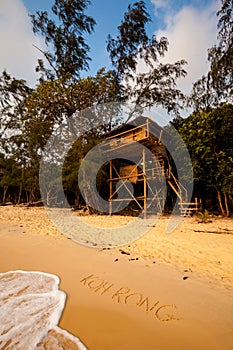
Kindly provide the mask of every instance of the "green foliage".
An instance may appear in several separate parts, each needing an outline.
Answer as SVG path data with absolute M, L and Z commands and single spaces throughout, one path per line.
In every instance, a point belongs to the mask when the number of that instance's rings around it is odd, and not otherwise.
M 233 192 L 233 156 L 232 158 L 233 141 L 232 136 L 233 120 L 232 116 L 233 112 L 233 105 L 228 104 L 224 104 L 217 108 L 195 113 L 191 115 L 181 123 L 178 129 L 181 136 L 184 140 L 190 153 L 192 161 L 195 181 L 198 186 L 202 185 L 207 189 L 211 189 L 217 193 L 227 194 L 231 199 Z
M 155 105 L 159 105 L 165 108 L 170 113 L 178 114 L 184 100 L 184 96 L 176 86 L 176 82 L 178 78 L 184 77 L 186 73 L 183 67 L 186 63 L 185 59 L 171 64 L 163 64 L 159 63 L 159 57 L 164 56 L 168 48 L 168 41 L 163 36 L 159 41 L 154 34 L 150 39 L 146 32 L 146 24 L 151 21 L 151 16 L 147 13 L 144 1 L 140 1 L 128 6 L 128 11 L 124 14 L 124 19 L 118 27 L 118 36 L 114 39 L 109 34 L 107 47 L 115 72 L 117 81 L 122 85 L 122 91 L 124 100 L 129 100 L 138 106 L 147 107 L 151 107 Z M 137 74 L 136 70 L 139 60 L 143 61 L 146 68 L 146 73 Z
M 146 24 L 152 20 L 146 9 L 144 1 L 140 1 L 128 6 L 128 10 L 124 16 L 124 20 L 118 28 L 119 33 L 114 40 L 109 34 L 108 39 L 107 52 L 108 50 L 113 65 L 116 69 L 119 76 L 123 76 L 128 73 L 131 77 L 131 71 L 135 72 L 138 62 L 138 58 L 142 59 L 152 68 L 157 59 L 157 54 L 163 55 L 168 46 L 168 42 L 166 38 L 161 38 L 159 42 L 154 35 L 151 39 L 149 39 L 145 28 Z
M 22 79 L 21 80 L 15 79 L 17 78 L 12 77 L 4 70 L 1 75 L 0 78 L 0 101 L 1 113 L 6 112 L 9 107 L 13 107 L 13 105 L 19 103 L 29 92 L 30 94 L 31 89 L 26 85 L 26 81 Z
M 204 213 L 197 213 L 198 218 L 199 218 L 198 222 L 201 223 L 207 223 L 212 221 L 210 220 L 209 219 L 209 214 L 208 210 L 205 209 L 203 212 Z
M 0 138 L 0 149 L 3 153 L 3 150 L 10 158 L 13 154 L 15 160 L 23 150 L 23 143 L 20 137 L 21 131 L 22 122 L 20 117 L 23 112 L 23 106 L 25 99 L 29 96 L 32 91 L 32 89 L 28 87 L 24 80 L 19 80 L 10 76 L 9 74 L 4 71 L 0 77 L 0 129 L 1 133 Z
M 7 154 L 13 155 L 14 159 L 19 165 L 24 167 L 24 181 L 19 177 L 15 180 L 29 195 L 27 196 L 30 201 L 36 200 L 39 192 L 38 180 L 41 155 L 46 144 L 52 133 L 58 126 L 64 122 L 69 126 L 71 132 L 73 133 L 73 124 L 74 120 L 71 118 L 75 112 L 94 106 L 98 106 L 102 102 L 117 101 L 118 88 L 115 84 L 115 78 L 111 73 L 101 69 L 95 77 L 80 78 L 75 82 L 68 85 L 64 83 L 63 79 L 43 81 L 32 91 L 28 94 L 22 97 L 20 101 L 20 109 L 18 104 L 8 113 L 4 122 L 5 138 L 2 135 L 1 144 Z M 80 126 L 80 133 L 82 130 L 82 124 L 85 123 L 85 129 L 91 129 L 93 125 L 101 125 L 98 129 L 92 130 L 91 135 L 82 135 L 82 142 L 76 150 L 75 160 L 72 165 L 66 163 L 67 168 L 64 174 L 64 186 L 66 190 L 71 192 L 74 188 L 75 178 L 80 160 L 93 145 L 99 133 L 109 130 L 116 120 L 112 120 L 112 116 L 107 109 L 105 113 L 88 112 L 87 116 L 76 114 L 75 122 Z M 51 198 L 57 197 L 54 189 L 52 193 L 48 194 L 48 198 L 51 204 Z M 74 130 L 74 139 L 78 138 Z M 107 129 L 104 130 L 101 126 L 103 124 Z M 68 170 L 74 173 L 68 174 Z M 78 190 L 74 191 L 78 196 Z
M 222 8 L 216 13 L 219 19 L 218 24 L 218 45 L 213 47 L 209 51 L 209 60 L 211 64 L 209 76 L 212 82 L 213 87 L 217 94 L 217 98 L 232 99 L 233 91 L 233 67 L 232 63 L 233 51 L 233 0 L 222 0 Z
M 43 52 L 45 58 L 50 65 L 50 69 L 47 69 L 43 60 L 39 60 L 37 70 L 45 74 L 45 77 L 49 79 L 54 79 L 54 77 L 66 79 L 75 78 L 79 77 L 80 71 L 88 69 L 88 62 L 90 59 L 88 56 L 89 46 L 85 43 L 84 35 L 92 32 L 95 24 L 94 19 L 84 14 L 90 2 L 89 0 L 55 0 L 52 11 L 57 20 L 49 19 L 47 11 L 37 12 L 36 15 L 31 15 L 34 33 L 39 33 L 44 37 L 48 50 Z
M 19 179 L 20 177 L 20 169 L 17 165 L 13 158 L 3 158 L 3 156 L 0 160 L 0 166 L 4 169 L 4 173 L 1 175 L 0 180 L 0 185 L 4 187 L 5 186 L 17 186 L 18 177 Z
M 207 75 L 198 80 L 194 85 L 190 100 L 190 103 L 194 106 L 195 110 L 199 110 L 202 108 L 206 108 L 210 106 L 217 106 L 224 101 L 229 103 L 233 102 L 232 95 L 233 97 L 233 67 L 232 63 L 233 51 L 233 0 L 221 0 L 222 4 L 221 9 L 217 12 L 218 20 L 218 43 L 208 50 L 208 59 L 210 63 L 210 69 Z

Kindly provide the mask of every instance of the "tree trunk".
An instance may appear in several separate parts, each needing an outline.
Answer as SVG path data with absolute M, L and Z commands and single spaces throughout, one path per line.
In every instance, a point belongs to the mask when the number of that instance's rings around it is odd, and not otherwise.
M 224 193 L 225 206 L 226 210 L 226 216 L 229 217 L 230 215 L 229 207 L 228 202 L 228 198 L 227 193 Z
M 17 204 L 20 204 L 22 192 L 23 191 L 24 177 L 24 169 L 22 165 L 21 172 L 21 179 L 19 193 L 17 201 Z
M 4 186 L 3 199 L 3 205 L 5 203 L 7 191 L 8 190 L 8 186 Z
M 78 190 L 77 192 L 74 204 L 75 208 L 79 208 L 80 206 L 80 193 Z
M 217 194 L 218 192 L 218 198 L 219 204 L 221 211 L 222 215 L 225 216 L 226 214 L 223 207 L 221 195 L 221 193 L 218 189 Z
M 46 203 L 49 208 L 51 205 L 50 199 L 51 189 L 47 191 L 46 196 Z
M 20 204 L 22 192 L 22 185 L 20 185 L 19 193 L 17 201 L 17 204 Z
M 29 203 L 32 203 L 36 201 L 34 190 L 33 186 L 30 190 Z

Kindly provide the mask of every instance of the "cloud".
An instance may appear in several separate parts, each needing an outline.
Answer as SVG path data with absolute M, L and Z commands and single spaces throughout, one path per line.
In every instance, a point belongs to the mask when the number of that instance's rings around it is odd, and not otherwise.
M 202 75 L 207 73 L 209 66 L 207 55 L 207 51 L 216 41 L 216 36 L 217 32 L 216 28 L 217 22 L 216 15 L 217 5 L 216 3 L 201 9 L 190 6 L 186 6 L 184 7 L 174 15 L 167 14 L 166 19 L 166 28 L 163 30 L 159 30 L 155 33 L 158 38 L 164 36 L 168 38 L 169 44 L 169 49 L 165 56 L 161 61 L 164 63 L 171 63 L 184 58 L 188 63 L 185 69 L 188 73 L 187 77 L 179 81 L 178 86 L 184 92 L 188 93 L 192 87 L 192 83 L 199 79 Z M 152 1 L 157 2 L 157 0 Z
M 162 8 L 166 8 L 170 5 L 169 4 L 168 0 L 151 0 L 151 3 L 155 5 L 157 9 Z
M 29 84 L 34 85 L 36 81 L 35 67 L 37 63 L 37 60 L 40 56 L 39 51 L 34 48 L 33 43 L 43 49 L 43 44 L 39 37 L 35 37 L 32 31 L 30 20 L 26 9 L 22 1 L 23 0 L 0 0 L 0 47 L 1 51 L 0 58 L 0 73 L 5 69 L 14 77 L 27 80 Z

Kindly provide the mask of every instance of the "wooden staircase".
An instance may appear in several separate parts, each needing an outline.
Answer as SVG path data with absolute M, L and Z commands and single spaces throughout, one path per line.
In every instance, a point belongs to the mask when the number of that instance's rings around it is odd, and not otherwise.
M 179 208 L 181 216 L 191 216 L 201 210 L 201 204 L 196 197 L 194 202 L 188 202 L 188 194 L 187 190 L 176 178 L 172 172 L 169 174 L 171 175 L 167 182 L 176 194 L 180 201 L 179 202 Z
M 180 202 L 179 204 L 181 216 L 191 216 L 196 213 L 198 213 L 201 209 L 201 204 L 196 197 L 194 202 Z

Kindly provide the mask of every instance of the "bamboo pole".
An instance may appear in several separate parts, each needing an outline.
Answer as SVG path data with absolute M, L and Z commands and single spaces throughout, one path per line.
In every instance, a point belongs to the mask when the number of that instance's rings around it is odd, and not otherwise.
M 111 217 L 112 213 L 112 193 L 113 187 L 112 176 L 113 178 L 112 174 L 113 176 L 112 169 L 112 160 L 110 160 L 110 165 L 109 163 L 110 168 L 109 173 L 110 171 L 110 177 L 109 175 L 110 184 L 109 182 L 110 188 L 109 204 L 109 214 Z
M 146 170 L 146 160 L 145 149 L 143 149 L 143 171 L 144 187 L 144 219 L 148 218 L 147 217 L 147 187 Z

